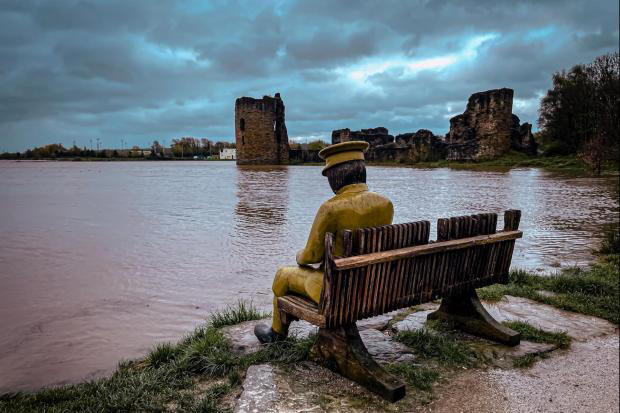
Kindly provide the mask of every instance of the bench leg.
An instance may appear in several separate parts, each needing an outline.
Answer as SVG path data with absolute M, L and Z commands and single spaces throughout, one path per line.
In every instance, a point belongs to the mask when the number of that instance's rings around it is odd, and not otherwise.
M 468 333 L 505 344 L 511 346 L 517 346 L 520 342 L 520 333 L 508 328 L 495 320 L 486 310 L 480 301 L 475 290 L 472 290 L 461 295 L 457 296 L 443 297 L 440 308 L 427 316 L 427 320 L 443 320 L 451 322 L 455 324 L 455 326 Z
M 405 393 L 405 384 L 379 366 L 368 352 L 360 336 L 356 325 L 353 324 L 333 329 L 320 328 L 317 341 L 310 353 L 310 359 L 361 385 L 389 401 L 394 402 L 404 397 Z

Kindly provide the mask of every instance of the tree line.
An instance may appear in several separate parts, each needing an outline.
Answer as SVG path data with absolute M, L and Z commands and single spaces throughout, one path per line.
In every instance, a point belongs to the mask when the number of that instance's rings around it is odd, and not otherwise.
M 619 131 L 620 96 L 620 57 L 618 51 L 597 57 L 591 64 L 573 66 L 570 70 L 553 73 L 552 86 L 541 100 L 538 123 L 540 130 L 539 135 L 546 150 L 544 154 L 548 156 L 561 155 L 578 155 L 595 173 L 600 175 L 603 164 L 610 160 L 618 160 L 620 140 Z
M 0 154 L 0 158 L 5 159 L 47 159 L 70 158 L 138 158 L 142 157 L 154 159 L 158 159 L 171 157 L 186 158 L 219 156 L 220 151 L 225 148 L 236 148 L 234 143 L 220 141 L 214 142 L 205 138 L 199 139 L 191 137 L 185 137 L 177 139 L 173 139 L 168 151 L 156 140 L 152 143 L 150 147 L 141 148 L 138 146 L 134 146 L 130 149 L 101 149 L 97 150 L 89 149 L 85 147 L 81 148 L 75 145 L 69 148 L 65 148 L 62 144 L 58 143 L 50 144 L 26 150 L 25 152 L 7 153 Z

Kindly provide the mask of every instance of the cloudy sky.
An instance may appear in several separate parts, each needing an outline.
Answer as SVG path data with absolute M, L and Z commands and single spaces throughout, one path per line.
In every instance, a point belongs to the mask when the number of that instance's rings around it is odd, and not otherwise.
M 105 147 L 120 147 L 122 139 L 130 144 L 147 145 L 155 139 L 169 143 L 173 137 L 188 136 L 234 141 L 234 100 L 241 96 L 259 97 L 279 91 L 284 99 L 289 136 L 293 139 L 329 138 L 332 129 L 385 126 L 394 134 L 427 128 L 440 135 L 448 131 L 450 117 L 463 111 L 470 93 L 506 86 L 515 90 L 514 112 L 524 121 L 536 124 L 539 97 L 550 87 L 551 73 L 618 49 L 618 0 L 508 1 L 484 0 L 458 1 L 182 1 L 128 0 L 74 1 L 52 0 L 45 1 L 7 0 L 0 3 L 0 153 L 55 142 L 85 146 L 99 137 Z

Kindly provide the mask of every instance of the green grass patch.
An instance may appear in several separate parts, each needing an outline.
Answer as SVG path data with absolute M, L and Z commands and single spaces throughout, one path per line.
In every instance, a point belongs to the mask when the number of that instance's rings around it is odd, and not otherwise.
M 219 328 L 226 326 L 235 325 L 247 321 L 258 320 L 270 316 L 270 313 L 261 312 L 250 302 L 239 300 L 235 306 L 230 306 L 222 310 L 212 313 L 210 317 L 210 325 L 214 327 Z
M 427 368 L 415 366 L 409 363 L 396 363 L 386 366 L 386 370 L 395 375 L 402 377 L 410 385 L 424 391 L 431 391 L 433 383 L 437 381 L 440 377 L 439 372 Z
M 395 340 L 401 342 L 414 350 L 416 354 L 424 358 L 436 360 L 442 365 L 448 367 L 473 367 L 481 364 L 482 360 L 482 356 L 474 350 L 465 342 L 453 336 L 445 334 L 439 334 L 429 328 L 423 328 L 418 330 L 404 331 L 399 332 L 394 336 Z
M 265 314 L 261 313 L 250 304 L 240 302 L 236 308 L 230 308 L 211 317 L 211 322 L 196 329 L 176 344 L 164 343 L 156 345 L 143 360 L 122 362 L 111 376 L 78 384 L 43 389 L 33 393 L 22 392 L 0 395 L 0 411 L 23 412 L 39 411 L 52 412 L 84 412 L 150 411 L 211 412 L 227 411 L 221 406 L 222 398 L 238 387 L 245 371 L 250 365 L 267 362 L 282 363 L 293 363 L 307 359 L 309 350 L 316 340 L 315 336 L 302 339 L 291 337 L 284 341 L 263 346 L 254 353 L 243 355 L 233 353 L 229 342 L 217 326 L 229 325 L 234 320 L 245 321 L 249 319 L 263 318 Z
M 39 411 L 52 412 L 79 412 L 150 411 L 163 410 L 165 404 L 181 398 L 182 390 L 191 388 L 193 383 L 191 376 L 183 374 L 172 368 L 149 369 L 139 368 L 129 363 L 123 363 L 112 376 L 75 385 L 50 388 L 34 393 L 17 393 L 0 396 L 0 411 L 23 412 Z
M 286 340 L 264 345 L 257 351 L 244 356 L 240 358 L 240 366 L 246 368 L 254 364 L 260 364 L 269 362 L 283 364 L 288 364 L 306 360 L 308 357 L 310 349 L 314 344 L 316 340 L 316 335 L 311 335 L 306 338 L 301 339 L 289 336 Z
M 507 286 L 500 284 L 495 284 L 490 286 L 479 289 L 477 291 L 478 296 L 481 300 L 493 303 L 497 302 L 504 298 L 507 293 Z
M 536 362 L 537 358 L 536 354 L 526 354 L 526 355 L 518 357 L 513 360 L 513 367 L 520 368 L 528 368 L 530 367 Z
M 172 362 L 179 354 L 177 346 L 167 342 L 158 344 L 150 351 L 145 360 L 146 364 L 152 367 L 157 368 L 165 364 Z
M 566 332 L 550 332 L 536 327 L 526 322 L 514 320 L 512 321 L 506 321 L 502 323 L 509 328 L 518 332 L 521 333 L 521 339 L 524 340 L 539 343 L 545 343 L 552 344 L 561 349 L 566 349 L 570 347 L 571 341 L 571 337 L 566 334 Z
M 498 301 L 505 295 L 519 296 L 554 306 L 561 309 L 599 317 L 616 324 L 620 323 L 620 304 L 618 258 L 618 254 L 604 256 L 597 262 L 586 268 L 572 268 L 563 270 L 558 273 L 546 276 L 531 274 L 521 270 L 510 272 L 510 282 L 506 285 L 496 285 L 479 289 L 478 293 L 481 299 L 489 301 Z M 552 295 L 542 295 L 540 290 L 555 293 Z
M 511 151 L 506 154 L 496 159 L 489 160 L 469 161 L 451 161 L 443 159 L 435 161 L 412 163 L 407 164 L 417 168 L 440 168 L 445 167 L 454 169 L 469 170 L 492 171 L 505 171 L 512 168 L 529 167 L 534 167 L 560 171 L 575 175 L 589 175 L 590 171 L 587 165 L 575 155 L 551 156 L 534 156 L 515 151 Z M 608 175 L 618 174 L 618 163 L 611 161 L 603 164 L 603 174 Z
M 604 230 L 604 235 L 602 243 L 599 252 L 603 254 L 620 254 L 620 226 L 616 223 L 607 226 Z

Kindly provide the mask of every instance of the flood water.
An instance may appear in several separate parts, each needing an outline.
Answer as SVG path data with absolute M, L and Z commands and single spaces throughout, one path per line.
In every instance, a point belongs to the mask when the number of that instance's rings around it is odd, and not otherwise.
M 176 340 L 204 319 L 209 312 L 243 298 L 268 308 L 273 273 L 279 266 L 294 263 L 295 252 L 303 246 L 316 209 L 332 194 L 319 166 L 266 167 L 237 167 L 233 162 L 119 162 L 100 163 L 4 162 L 0 163 L 0 392 L 73 382 L 109 373 L 120 359 L 141 357 L 157 342 Z M 506 172 L 481 172 L 444 169 L 427 170 L 395 167 L 368 167 L 369 188 L 390 197 L 395 207 L 394 223 L 460 215 L 517 208 L 523 211 L 521 227 L 525 234 L 516 247 L 512 266 L 541 271 L 568 265 L 585 265 L 592 257 L 590 251 L 598 246 L 600 225 L 619 219 L 614 178 L 580 178 L 556 176 L 538 169 L 519 169 Z

